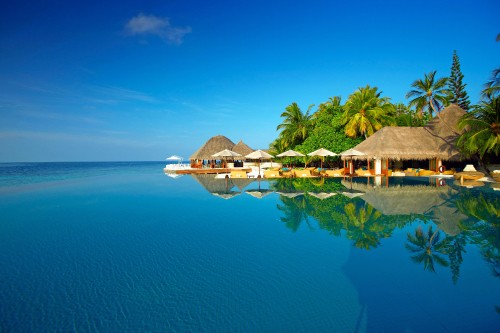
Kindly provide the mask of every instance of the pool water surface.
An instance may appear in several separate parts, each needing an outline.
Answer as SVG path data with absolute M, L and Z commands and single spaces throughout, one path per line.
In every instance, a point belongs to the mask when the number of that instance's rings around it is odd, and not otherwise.
M 425 177 L 387 180 L 347 179 L 244 180 L 216 179 L 212 176 L 184 176 L 174 179 L 163 174 L 161 162 L 81 163 L 0 164 L 0 332 L 317 332 L 497 332 L 500 327 L 500 194 L 489 184 L 475 188 L 462 188 L 449 179 L 444 184 Z

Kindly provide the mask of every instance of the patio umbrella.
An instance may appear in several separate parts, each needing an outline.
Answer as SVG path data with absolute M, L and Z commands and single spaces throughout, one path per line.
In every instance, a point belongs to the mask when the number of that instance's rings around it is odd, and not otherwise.
M 259 160 L 259 176 L 257 177 L 260 177 L 260 168 L 261 160 L 264 159 L 270 159 L 274 158 L 274 156 L 267 153 L 267 152 L 261 150 L 257 150 L 245 156 L 245 158 L 250 159 Z
M 301 157 L 305 156 L 305 155 L 299 152 L 293 150 L 289 150 L 277 155 L 277 157 Z
M 226 193 L 219 193 L 215 192 L 211 194 L 218 197 L 219 197 L 226 200 L 234 197 L 241 194 L 241 192 L 234 191 L 230 191 Z
M 173 155 L 165 159 L 168 161 L 177 161 L 180 165 L 183 160 L 183 158 L 179 156 L 175 155 Z
M 323 163 L 325 155 L 326 156 L 337 156 L 337 154 L 326 149 L 322 148 L 308 154 L 308 156 L 320 156 L 321 158 L 321 168 L 323 168 Z
M 226 161 L 227 157 L 233 157 L 234 160 L 234 157 L 241 157 L 242 155 L 233 151 L 226 149 L 223 150 L 217 153 L 212 155 L 212 157 L 220 157 L 224 158 L 224 161 Z
M 182 157 L 175 155 L 173 155 L 167 158 L 166 159 L 166 160 L 171 161 L 182 161 L 183 159 Z
M 366 154 L 357 150 L 351 148 L 339 154 L 341 156 L 346 157 L 350 157 L 351 162 L 350 167 L 351 165 L 349 172 L 351 175 L 353 172 L 353 170 L 351 170 L 352 166 L 352 160 L 354 156 L 366 156 Z
M 289 198 L 293 198 L 301 195 L 305 195 L 304 194 L 303 192 L 275 192 L 283 196 L 285 196 Z
M 320 192 L 318 193 L 308 192 L 308 194 L 322 200 L 325 199 L 329 198 L 336 195 L 337 193 Z
M 341 192 L 341 194 L 348 197 L 352 199 L 353 198 L 364 195 L 365 194 L 364 192 L 360 192 L 353 190 L 348 190 L 346 189 L 345 191 Z
M 250 190 L 246 191 L 246 193 L 256 198 L 261 199 L 265 196 L 269 195 L 269 194 L 273 193 L 273 191 L 265 189 L 260 189 L 262 190 Z

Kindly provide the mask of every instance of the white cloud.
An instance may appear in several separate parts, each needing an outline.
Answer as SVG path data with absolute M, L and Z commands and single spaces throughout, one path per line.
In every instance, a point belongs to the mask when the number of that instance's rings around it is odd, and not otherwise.
M 191 27 L 175 27 L 170 24 L 169 18 L 164 18 L 151 15 L 145 15 L 141 13 L 129 20 L 125 26 L 125 30 L 131 35 L 152 35 L 157 36 L 173 44 L 182 44 L 184 36 L 192 31 Z

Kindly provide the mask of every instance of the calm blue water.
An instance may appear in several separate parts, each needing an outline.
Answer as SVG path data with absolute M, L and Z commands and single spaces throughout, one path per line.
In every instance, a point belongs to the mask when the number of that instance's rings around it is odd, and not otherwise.
M 320 180 L 244 181 L 185 176 L 173 180 L 162 173 L 164 162 L 154 163 L 64 163 L 0 164 L 0 332 L 359 332 L 497 332 L 500 326 L 500 195 L 489 184 L 469 190 L 447 181 L 445 186 L 436 186 L 436 181 L 423 178 L 383 180 L 376 188 L 365 179 L 356 179 L 352 184 L 340 179 Z

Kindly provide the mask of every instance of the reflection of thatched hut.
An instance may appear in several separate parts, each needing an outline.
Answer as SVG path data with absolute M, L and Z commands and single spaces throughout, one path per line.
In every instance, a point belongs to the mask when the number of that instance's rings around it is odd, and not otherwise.
M 243 156 L 247 155 L 255 151 L 241 140 L 232 148 L 232 151 L 236 152 L 242 155 Z
M 235 145 L 231 140 L 224 136 L 220 135 L 211 138 L 202 146 L 194 153 L 190 156 L 190 160 L 211 160 L 215 158 L 212 155 L 217 153 L 225 149 L 231 150 Z
M 250 184 L 254 182 L 256 180 L 253 178 L 231 178 L 231 182 L 241 191 Z
M 385 215 L 399 215 L 426 214 L 430 212 L 433 207 L 438 206 L 451 197 L 454 192 L 451 188 L 447 187 L 417 186 L 405 186 L 399 187 L 378 188 L 368 192 L 361 198 Z
M 424 127 L 385 127 L 381 129 L 361 143 L 353 148 L 366 154 L 366 155 L 352 157 L 355 159 L 375 159 L 379 164 L 375 171 L 378 174 L 384 174 L 387 168 L 389 160 L 430 160 L 429 169 L 437 170 L 442 161 L 455 160 L 460 160 L 461 156 L 459 151 L 456 146 L 456 140 L 461 133 L 457 126 L 459 119 L 466 113 L 459 106 L 452 104 L 444 109 Z
M 220 194 L 225 193 L 229 193 L 231 188 L 234 186 L 230 178 L 216 178 L 211 174 L 192 174 L 191 176 L 210 193 L 218 193 Z
M 446 204 L 436 207 L 434 207 L 428 215 L 433 221 L 433 222 L 437 224 L 440 229 L 444 231 L 447 235 L 454 236 L 458 235 L 461 231 L 459 224 L 467 219 L 467 216 L 460 212 L 460 210 L 453 204 Z

